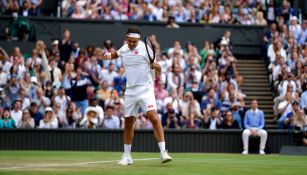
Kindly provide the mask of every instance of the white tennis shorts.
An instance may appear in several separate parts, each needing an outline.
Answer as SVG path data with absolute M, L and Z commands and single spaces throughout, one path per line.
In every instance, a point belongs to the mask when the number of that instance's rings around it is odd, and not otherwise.
M 154 87 L 144 86 L 139 87 L 130 89 L 125 92 L 124 112 L 125 117 L 135 116 L 136 117 L 139 112 L 140 106 L 142 109 L 145 113 L 152 110 L 157 110 L 156 100 L 155 98 L 154 91 Z

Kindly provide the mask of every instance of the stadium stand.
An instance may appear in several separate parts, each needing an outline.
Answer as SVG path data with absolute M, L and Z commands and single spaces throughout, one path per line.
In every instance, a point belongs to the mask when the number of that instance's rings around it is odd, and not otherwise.
M 158 61 L 162 68 L 162 74 L 157 77 L 155 87 L 157 91 L 156 95 L 160 117 L 165 128 L 219 129 L 227 111 L 232 111 L 234 119 L 238 122 L 240 128 L 244 127 L 242 121 L 252 99 L 257 98 L 266 118 L 266 128 L 275 128 L 278 120 L 278 129 L 285 129 L 291 126 L 302 126 L 307 124 L 306 118 L 307 48 L 306 44 L 307 30 L 307 23 L 302 17 L 298 9 L 293 7 L 294 2 L 285 1 L 246 0 L 234 1 L 230 0 L 188 1 L 183 2 L 174 0 L 164 1 L 135 1 L 66 0 L 60 1 L 62 17 L 80 19 L 162 22 L 165 26 L 169 24 L 168 20 L 174 20 L 173 28 L 178 28 L 185 23 L 216 24 L 225 24 L 263 26 L 269 25 L 263 37 L 262 59 L 251 59 L 235 58 L 233 53 L 232 34 L 226 27 L 225 31 L 216 42 L 205 42 L 204 47 L 200 49 L 195 45 L 195 41 L 175 42 L 171 48 L 161 48 L 161 44 L 155 35 L 151 36 L 157 49 Z M 31 53 L 23 53 L 23 48 L 16 47 L 13 51 L 1 48 L 0 53 L 1 65 L 0 74 L 1 108 L 3 112 L 8 108 L 12 108 L 10 116 L 15 123 L 6 127 L 21 127 L 78 128 L 82 127 L 99 128 L 110 126 L 118 127 L 116 123 L 118 117 L 121 129 L 123 121 L 123 95 L 125 80 L 120 59 L 112 62 L 102 62 L 101 57 L 104 52 L 114 50 L 120 47 L 109 40 L 105 42 L 103 47 L 91 45 L 81 48 L 82 43 L 75 41 L 69 30 L 65 30 L 60 38 L 48 43 L 35 39 L 35 28 L 25 21 L 14 21 L 19 18 L 16 14 L 24 17 L 45 15 L 43 8 L 44 1 L 8 1 L 2 0 L 0 13 L 13 16 L 12 23 L 4 29 L 6 40 L 37 41 Z M 136 123 L 136 128 L 147 129 L 151 127 L 145 115 L 141 113 Z M 105 125 L 103 110 L 94 111 L 92 107 L 105 109 L 111 106 L 113 114 L 108 114 L 109 123 Z M 300 105 L 300 109 L 296 114 L 292 108 L 293 99 L 298 100 Z M 291 85 L 293 89 L 288 100 L 283 99 Z M 90 115 L 89 108 L 96 114 L 92 120 Z M 31 118 L 27 118 L 25 111 L 30 112 Z M 297 116 L 305 118 L 296 121 Z M 24 120 L 30 123 L 20 125 Z M 266 77 L 269 69 L 270 79 Z M 96 104 L 89 103 L 96 100 Z M 7 120 L 3 116 L 1 121 Z M 33 127 L 31 117 L 34 121 Z

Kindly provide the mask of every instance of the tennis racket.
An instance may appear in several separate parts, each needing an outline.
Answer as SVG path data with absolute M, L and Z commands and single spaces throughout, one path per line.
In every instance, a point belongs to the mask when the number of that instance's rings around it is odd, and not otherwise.
M 146 50 L 150 63 L 150 64 L 154 63 L 155 59 L 155 48 L 149 36 L 146 36 L 144 42 L 145 42 L 145 46 Z M 151 70 L 151 74 L 154 81 L 155 79 L 155 72 L 153 68 Z
M 145 39 L 145 44 L 146 52 L 147 52 L 150 63 L 154 63 L 155 59 L 155 48 L 149 36 L 146 36 Z

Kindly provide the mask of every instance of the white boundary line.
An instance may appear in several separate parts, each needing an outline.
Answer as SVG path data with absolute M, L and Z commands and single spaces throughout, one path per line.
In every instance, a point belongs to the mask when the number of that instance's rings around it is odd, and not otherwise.
M 108 160 L 110 161 L 105 161 L 87 162 L 72 163 L 64 164 L 34 164 L 26 166 L 22 166 L 8 167 L 0 168 L 0 170 L 10 170 L 19 169 L 36 168 L 40 168 L 57 167 L 75 166 L 91 164 L 108 163 L 114 163 L 120 161 L 118 160 Z M 157 160 L 161 158 L 145 158 L 143 159 L 132 159 L 135 161 L 140 161 Z

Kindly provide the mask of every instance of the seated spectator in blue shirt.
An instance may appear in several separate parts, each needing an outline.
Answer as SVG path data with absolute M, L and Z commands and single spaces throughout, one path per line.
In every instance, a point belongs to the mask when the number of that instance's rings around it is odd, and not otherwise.
M 258 136 L 261 138 L 260 141 L 260 147 L 259 154 L 264 155 L 265 153 L 264 151 L 267 139 L 267 132 L 263 129 L 265 124 L 264 115 L 263 111 L 258 109 L 258 103 L 255 99 L 251 101 L 251 109 L 246 112 L 244 120 L 244 125 L 245 129 L 242 134 L 243 145 L 244 149 L 242 153 L 242 154 L 247 155 L 248 153 L 248 148 L 249 136 L 251 136 L 251 135 L 255 137 Z
M 3 112 L 3 115 L 1 119 L 0 120 L 0 128 L 16 128 L 15 121 L 11 118 L 10 114 L 10 110 L 9 108 L 5 108 Z

